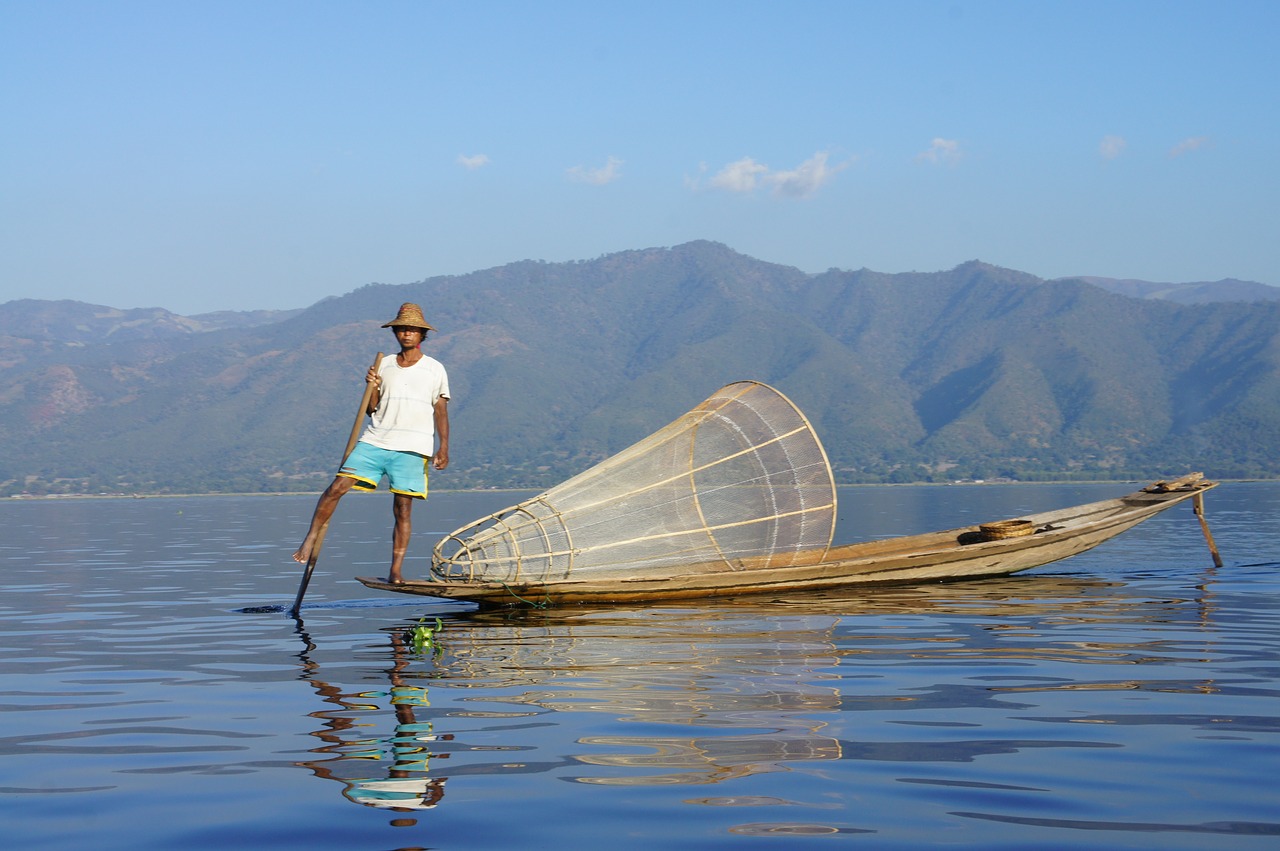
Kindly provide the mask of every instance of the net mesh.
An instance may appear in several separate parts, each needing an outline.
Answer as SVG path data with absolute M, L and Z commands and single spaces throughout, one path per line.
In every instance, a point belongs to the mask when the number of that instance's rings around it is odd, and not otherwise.
M 434 548 L 432 572 L 441 579 L 512 582 L 602 579 L 641 575 L 656 568 L 694 565 L 708 569 L 740 569 L 765 562 L 774 567 L 819 561 L 830 546 L 835 524 L 835 487 L 824 449 L 804 415 L 780 392 L 759 382 L 738 382 L 726 386 L 677 420 L 614 456 L 538 496 L 470 524 L 443 538 Z

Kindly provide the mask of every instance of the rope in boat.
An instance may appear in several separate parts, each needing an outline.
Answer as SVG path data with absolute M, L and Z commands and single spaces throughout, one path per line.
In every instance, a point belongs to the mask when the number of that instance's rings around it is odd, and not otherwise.
M 544 600 L 540 602 L 529 600 L 520 596 L 504 582 L 498 582 L 512 597 L 521 602 L 534 608 L 541 609 L 548 609 L 551 605 L 552 601 L 548 593 L 544 592 Z

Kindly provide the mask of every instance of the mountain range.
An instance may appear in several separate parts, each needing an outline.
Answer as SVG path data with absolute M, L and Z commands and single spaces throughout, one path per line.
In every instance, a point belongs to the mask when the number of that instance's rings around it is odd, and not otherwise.
M 943 272 L 886 274 L 867 270 L 808 273 L 745 256 L 717 243 L 696 242 L 564 263 L 532 261 L 401 285 L 372 284 L 298 310 L 178 316 L 160 309 L 126 310 L 66 301 L 23 300 L 0 304 L 0 435 L 8 448 L 0 461 L 0 494 L 316 491 L 330 479 L 356 415 L 365 370 L 376 352 L 396 350 L 386 323 L 403 301 L 419 302 L 438 331 L 424 347 L 450 369 L 451 467 L 433 475 L 433 487 L 543 487 L 557 483 L 661 427 L 730 381 L 753 378 L 773 385 L 794 401 L 816 426 L 839 482 L 942 481 L 957 479 L 1150 479 L 1195 470 L 1226 479 L 1280 476 L 1280 304 L 1265 285 L 1233 281 L 1179 286 L 1092 278 L 1047 280 L 973 260 Z

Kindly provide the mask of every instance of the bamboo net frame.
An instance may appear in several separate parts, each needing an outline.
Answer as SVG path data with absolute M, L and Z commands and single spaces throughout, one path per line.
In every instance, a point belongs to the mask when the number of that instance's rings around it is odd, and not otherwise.
M 440 539 L 433 552 L 432 572 L 438 579 L 516 583 L 645 575 L 656 568 L 698 565 L 707 570 L 737 570 L 764 563 L 774 567 L 819 562 L 830 548 L 836 520 L 836 492 L 828 458 L 808 419 L 788 398 L 767 384 L 745 381 L 730 384 L 667 426 L 608 459 L 540 495 L 480 519 Z

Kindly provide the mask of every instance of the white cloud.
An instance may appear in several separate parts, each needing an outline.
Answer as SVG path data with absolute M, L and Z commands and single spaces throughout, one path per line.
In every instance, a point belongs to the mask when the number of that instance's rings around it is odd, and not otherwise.
M 620 169 L 623 164 L 622 160 L 611 155 L 607 160 L 605 165 L 599 168 L 589 168 L 580 165 L 567 169 L 567 173 L 570 179 L 579 182 L 583 182 L 595 185 L 604 185 L 612 182 L 620 177 Z
M 765 186 L 771 186 L 775 194 L 790 197 L 808 197 L 827 183 L 840 171 L 847 167 L 847 162 L 832 166 L 828 164 L 829 152 L 818 152 L 793 169 L 776 171 L 748 156 L 728 164 L 709 179 L 708 184 L 712 188 L 741 193 L 748 193 Z
M 468 155 L 460 155 L 457 158 L 457 163 L 461 165 L 468 170 L 475 170 L 487 165 L 490 161 L 488 156 L 484 154 Z
M 1177 157 L 1190 152 L 1196 151 L 1208 145 L 1210 141 L 1208 137 L 1202 136 L 1188 138 L 1180 142 L 1172 148 L 1169 154 L 1170 157 Z
M 762 176 L 769 174 L 769 167 L 756 162 L 750 157 L 745 157 L 727 165 L 711 178 L 709 182 L 711 187 L 736 192 L 750 192 L 756 188 Z
M 939 164 L 955 165 L 963 156 L 959 141 L 940 138 L 933 138 L 930 148 L 916 156 L 916 160 Z
M 842 163 L 832 167 L 828 165 L 829 154 L 825 152 L 818 152 L 793 170 L 776 172 L 767 176 L 768 181 L 773 184 L 776 193 L 790 197 L 806 197 L 814 193 L 833 178 L 835 174 L 847 167 L 848 163 Z
M 1120 156 L 1123 152 L 1127 145 L 1127 141 L 1123 137 L 1111 135 L 1107 135 L 1101 141 L 1099 147 L 1099 153 L 1104 159 L 1111 160 Z

